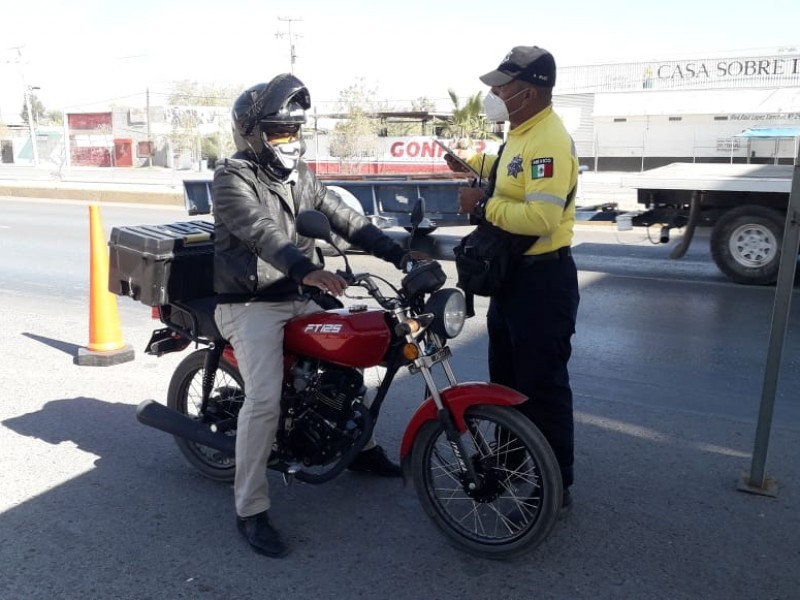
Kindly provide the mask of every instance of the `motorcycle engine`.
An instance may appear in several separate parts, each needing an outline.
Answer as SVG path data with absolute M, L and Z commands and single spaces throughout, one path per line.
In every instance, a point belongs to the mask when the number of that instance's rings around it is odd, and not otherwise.
M 354 409 L 355 404 L 362 400 L 366 391 L 360 370 L 307 360 L 296 363 L 291 370 L 293 380 L 283 398 L 287 404 L 282 411 L 287 417 L 282 437 L 294 456 L 308 465 L 325 464 L 349 447 L 360 433 Z

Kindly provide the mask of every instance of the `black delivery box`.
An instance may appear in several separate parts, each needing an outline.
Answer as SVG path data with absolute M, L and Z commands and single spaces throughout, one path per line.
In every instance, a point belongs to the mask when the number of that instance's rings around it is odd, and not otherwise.
M 127 296 L 149 306 L 160 306 L 175 302 L 182 302 L 213 295 L 214 223 L 203 221 L 189 221 L 168 224 L 113 227 L 109 243 L 109 291 L 120 296 Z

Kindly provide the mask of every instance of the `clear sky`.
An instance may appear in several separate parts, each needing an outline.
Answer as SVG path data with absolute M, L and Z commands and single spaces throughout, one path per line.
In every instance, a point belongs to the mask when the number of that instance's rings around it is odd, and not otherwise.
M 361 80 L 377 91 L 376 98 L 397 104 L 424 96 L 448 106 L 447 91 L 450 87 L 463 97 L 485 89 L 476 77 L 495 67 L 514 45 L 538 45 L 551 50 L 560 66 L 672 58 L 706 57 L 775 51 L 782 47 L 800 48 L 800 0 L 775 0 L 759 3 L 738 1 L 676 0 L 666 3 L 624 0 L 555 2 L 399 0 L 395 1 L 313 0 L 279 3 L 262 0 L 143 0 L 122 3 L 117 0 L 82 0 L 78 3 L 61 0 L 0 0 L 0 16 L 4 24 L 0 45 L 0 120 L 15 121 L 22 106 L 24 83 L 39 87 L 38 95 L 48 110 L 81 108 L 93 102 L 113 101 L 117 104 L 144 105 L 145 89 L 151 90 L 151 103 L 160 104 L 172 81 L 184 79 L 247 86 L 291 69 L 290 48 L 295 47 L 294 73 L 306 83 L 319 110 L 331 110 L 341 90 Z M 21 46 L 23 64 L 16 63 L 15 46 Z

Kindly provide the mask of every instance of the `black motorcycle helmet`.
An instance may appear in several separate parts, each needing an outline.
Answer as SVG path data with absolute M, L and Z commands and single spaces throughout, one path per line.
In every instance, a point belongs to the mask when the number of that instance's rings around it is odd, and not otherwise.
M 267 143 L 267 136 L 280 133 L 299 134 L 300 128 L 306 121 L 305 111 L 310 108 L 310 95 L 304 84 L 292 74 L 285 73 L 277 76 L 269 82 L 255 85 L 246 90 L 235 100 L 232 110 L 232 125 L 234 140 L 238 150 L 252 154 L 256 161 L 269 171 L 283 179 L 293 171 L 305 148 L 303 143 L 287 144 L 285 150 Z

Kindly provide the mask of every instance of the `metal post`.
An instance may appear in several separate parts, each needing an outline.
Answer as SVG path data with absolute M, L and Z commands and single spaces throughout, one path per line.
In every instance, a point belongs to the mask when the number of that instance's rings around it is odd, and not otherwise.
M 737 488 L 741 491 L 758 494 L 773 496 L 777 495 L 777 482 L 765 476 L 765 468 L 782 352 L 787 329 L 791 303 L 793 283 L 796 269 L 798 252 L 800 248 L 800 163 L 800 155 L 795 162 L 783 237 L 779 270 L 774 303 L 771 328 L 756 435 L 750 473 L 743 476 Z
M 148 155 L 147 166 L 152 168 L 152 158 L 153 148 L 151 134 L 150 102 L 150 98 L 149 87 L 146 90 L 146 129 L 148 148 Z
M 645 158 L 646 152 L 647 138 L 649 130 L 649 115 L 646 118 L 646 125 L 642 135 L 643 135 L 642 140 L 642 144 L 641 163 L 640 172 L 644 172 L 645 168 Z
M 32 89 L 39 89 L 26 85 L 25 92 L 25 99 L 27 115 L 28 119 L 29 133 L 32 146 L 33 158 L 34 167 L 39 167 L 39 160 L 38 147 L 33 119 L 33 112 L 32 110 L 30 97 Z
M 318 120 L 316 104 L 313 109 L 314 129 L 315 158 L 315 174 L 319 175 L 319 143 Z
M 64 143 L 64 154 L 65 152 L 63 163 L 66 167 L 71 167 L 71 147 L 69 135 L 70 134 L 69 125 L 69 120 L 67 112 L 63 110 L 62 115 L 63 115 Z

